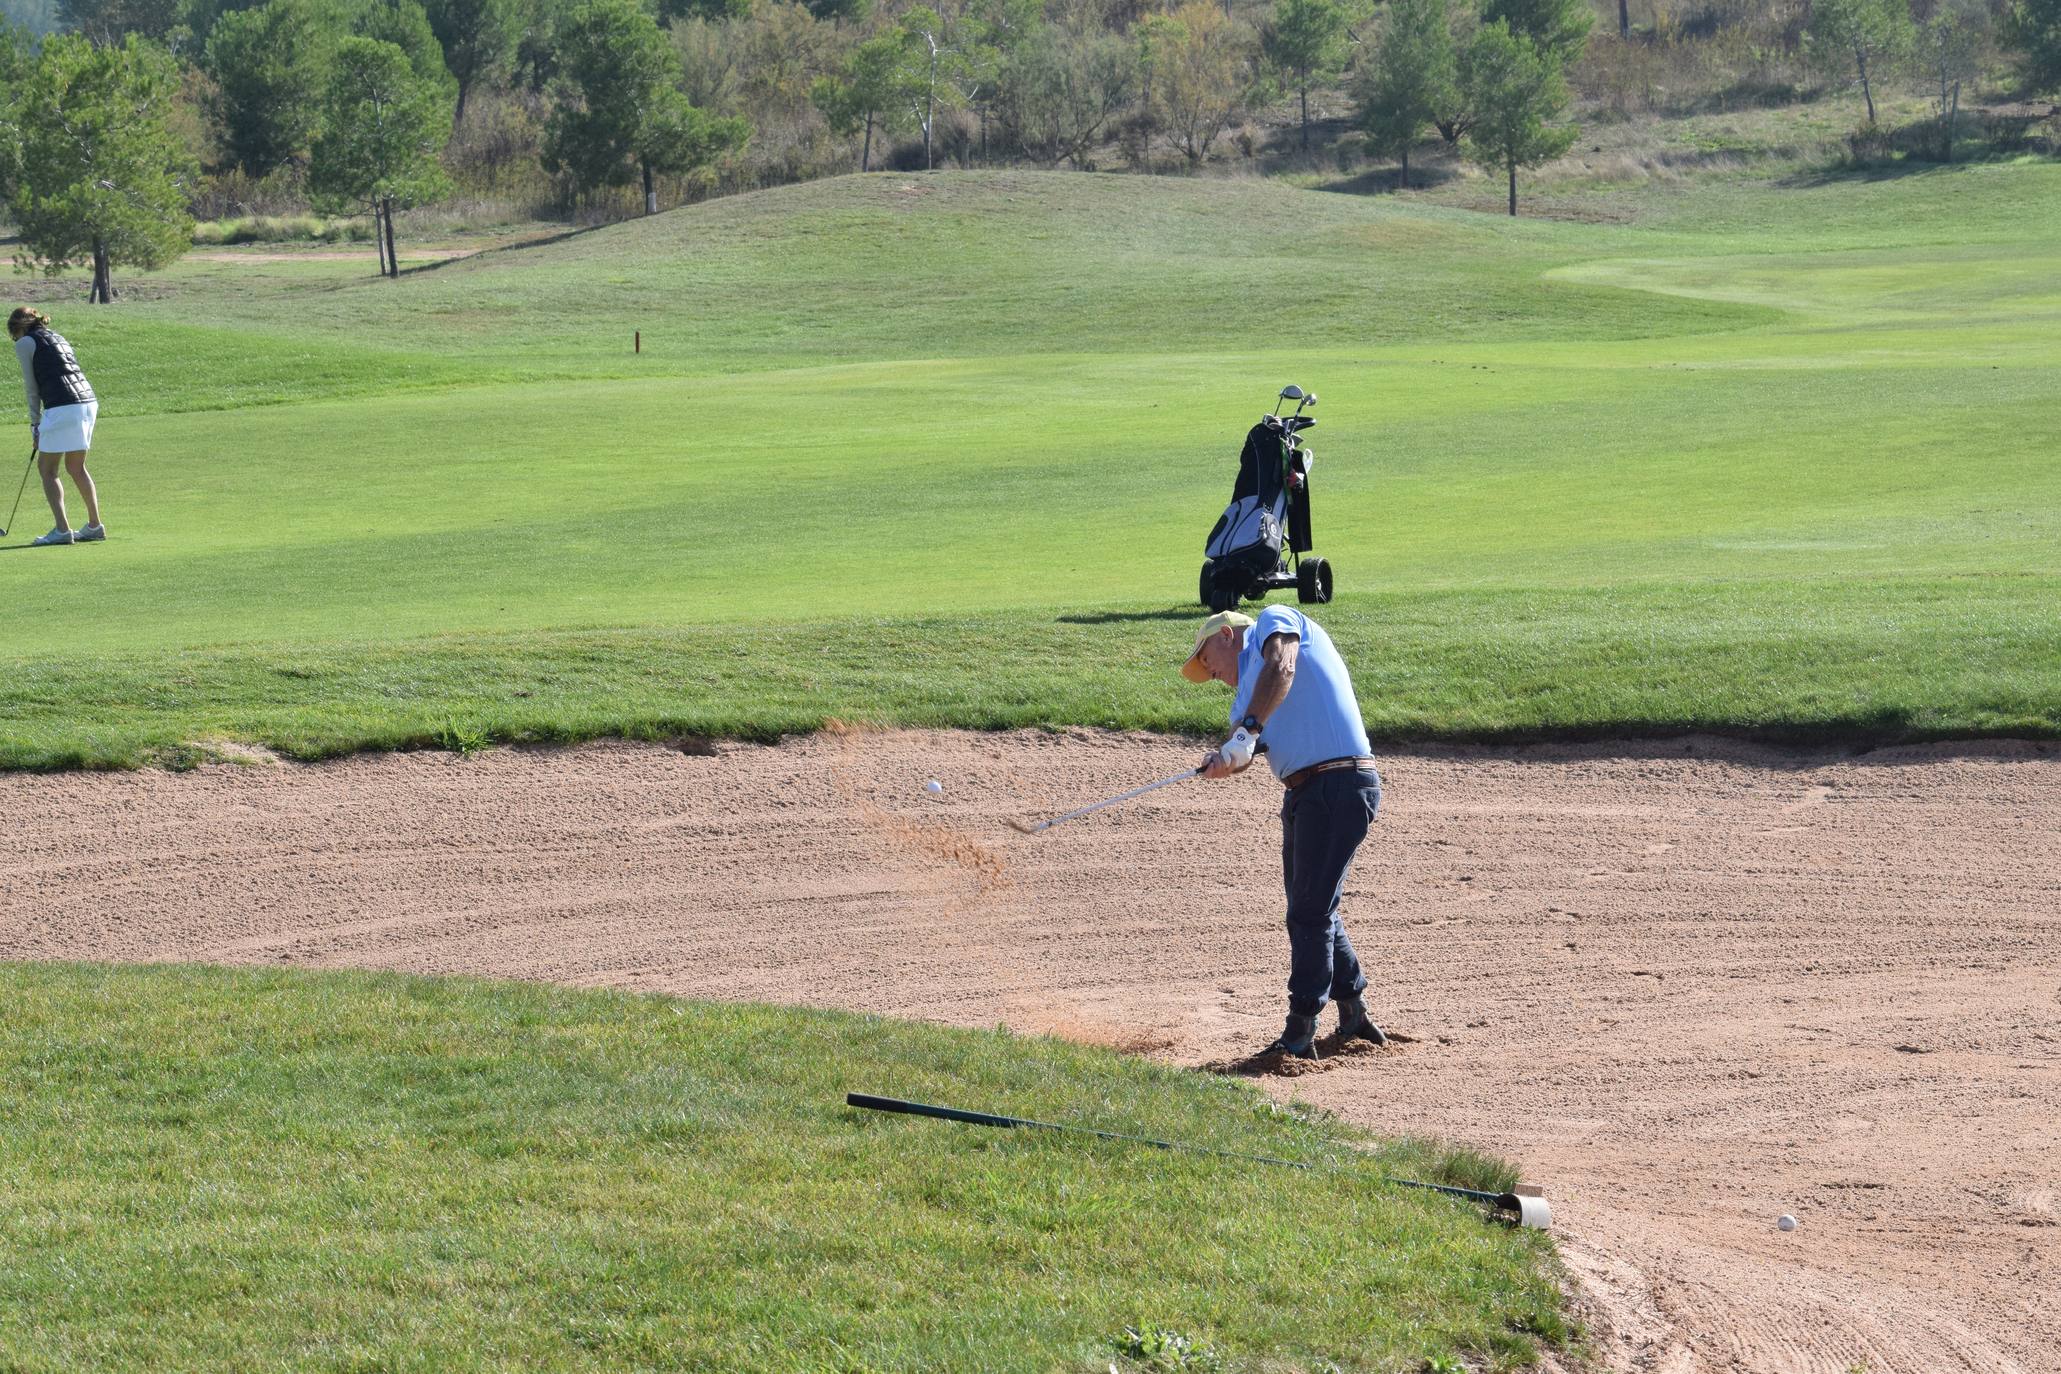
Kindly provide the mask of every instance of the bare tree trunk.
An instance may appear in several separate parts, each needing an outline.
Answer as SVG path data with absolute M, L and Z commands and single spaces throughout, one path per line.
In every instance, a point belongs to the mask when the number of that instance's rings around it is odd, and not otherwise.
M 373 205 L 375 246 L 378 259 L 378 273 L 383 277 L 388 276 L 388 262 L 383 210 L 380 202 L 375 200 Z
M 397 256 L 394 240 L 393 215 L 393 205 L 390 197 L 383 202 L 384 229 L 389 278 L 397 281 L 399 273 Z
M 645 207 L 644 212 L 647 216 L 656 214 L 658 209 L 654 178 L 649 162 L 640 162 Z
M 933 169 L 933 140 L 935 105 L 935 82 L 934 77 L 926 99 L 926 111 L 923 124 L 926 171 Z
M 1877 122 L 1875 107 L 1872 100 L 1872 93 L 1865 50 L 1857 44 L 1855 50 L 1860 79 L 1863 87 L 1867 110 L 1868 121 L 1872 126 Z
M 1407 189 L 1409 184 L 1408 147 L 1404 146 L 1401 151 L 1401 179 L 1400 183 L 1401 189 Z
M 104 242 L 96 237 L 93 248 L 93 269 L 91 286 L 89 292 L 89 303 L 110 304 L 112 299 L 110 262 Z
M 1621 39 L 1628 39 L 1629 31 L 1628 0 L 1619 0 L 1619 12 L 1620 34 Z
M 1508 212 L 1510 217 L 1516 217 L 1518 213 L 1517 190 L 1517 164 L 1513 158 L 1508 164 Z
M 862 172 L 870 171 L 870 146 L 874 123 L 874 114 L 869 110 L 866 117 L 864 140 L 862 147 Z
M 1945 139 L 1944 160 L 1951 163 L 1954 157 L 1954 137 L 1958 111 L 1958 98 L 1961 83 L 1957 80 L 1952 84 L 1951 101 L 1948 108 Z
M 452 127 L 454 132 L 462 125 L 471 83 L 467 81 L 461 81 L 458 86 L 456 102 Z
M 1300 88 L 1301 122 L 1301 150 L 1307 153 L 1309 146 L 1308 82 L 1306 78 Z

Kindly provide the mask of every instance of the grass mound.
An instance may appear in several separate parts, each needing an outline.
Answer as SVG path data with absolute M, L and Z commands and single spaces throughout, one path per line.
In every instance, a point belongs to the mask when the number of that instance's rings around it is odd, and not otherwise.
M 1540 266 L 1585 259 L 1593 231 L 1253 183 L 1030 172 L 874 174 L 783 187 L 487 253 L 381 283 L 364 264 L 191 262 L 153 278 L 116 316 L 62 311 L 101 388 L 127 415 L 217 409 L 467 385 L 692 377 L 895 360 L 1081 354 L 1157 356 L 1277 348 L 1290 321 L 1298 344 L 1335 347 L 1468 338 L 1629 338 L 1741 328 L 1773 317 L 1756 306 L 1541 282 Z
M 1376 1170 L 1500 1187 L 1496 1165 L 1417 1144 L 1383 1143 L 1359 1168 L 1306 1173 L 1026 1132 L 999 1132 L 849 1112 L 841 1095 L 854 1087 L 1300 1159 L 1341 1159 L 1360 1142 L 1336 1122 L 1276 1106 L 1248 1087 L 1058 1042 L 841 1015 L 458 980 L 169 968 L 0 966 L 0 1275 L 0 1367 L 26 1374 L 75 1369 L 985 1371 L 1155 1369 L 1392 1371 L 1462 1357 L 1508 1367 L 1564 1333 L 1543 1241 L 1486 1223 L 1467 1205 L 1378 1185 Z

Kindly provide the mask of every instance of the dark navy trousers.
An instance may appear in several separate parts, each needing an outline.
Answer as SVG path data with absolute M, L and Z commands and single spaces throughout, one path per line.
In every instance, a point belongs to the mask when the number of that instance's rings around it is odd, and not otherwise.
M 1339 914 L 1343 885 L 1355 853 L 1379 810 L 1381 781 L 1373 769 L 1340 769 L 1318 774 L 1284 795 L 1281 813 L 1283 832 L 1282 850 L 1291 959 L 1288 987 L 1290 1013 L 1315 1016 L 1329 1000 L 1361 994 L 1367 981 Z

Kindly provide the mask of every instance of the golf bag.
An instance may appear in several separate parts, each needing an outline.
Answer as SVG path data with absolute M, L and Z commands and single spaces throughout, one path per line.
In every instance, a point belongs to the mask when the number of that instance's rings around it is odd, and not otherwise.
M 1285 568 L 1284 549 L 1300 555 L 1311 547 L 1306 478 L 1302 451 L 1288 442 L 1293 431 L 1276 416 L 1269 416 L 1248 431 L 1231 500 L 1206 541 L 1200 599 L 1213 610 L 1230 609 L 1255 589 L 1273 584 Z
M 1229 605 L 1234 603 L 1254 581 L 1277 568 L 1286 538 L 1288 495 L 1279 434 L 1264 423 L 1255 426 L 1246 437 L 1233 497 L 1206 541 L 1205 553 L 1210 563 L 1210 576 Z

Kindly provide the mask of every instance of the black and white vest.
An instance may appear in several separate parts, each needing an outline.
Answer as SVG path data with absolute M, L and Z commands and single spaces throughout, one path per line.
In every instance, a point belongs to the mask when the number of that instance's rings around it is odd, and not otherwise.
M 97 398 L 78 363 L 70 346 L 64 338 L 46 327 L 38 326 L 27 334 L 35 343 L 32 365 L 34 379 L 45 410 L 94 402 Z

